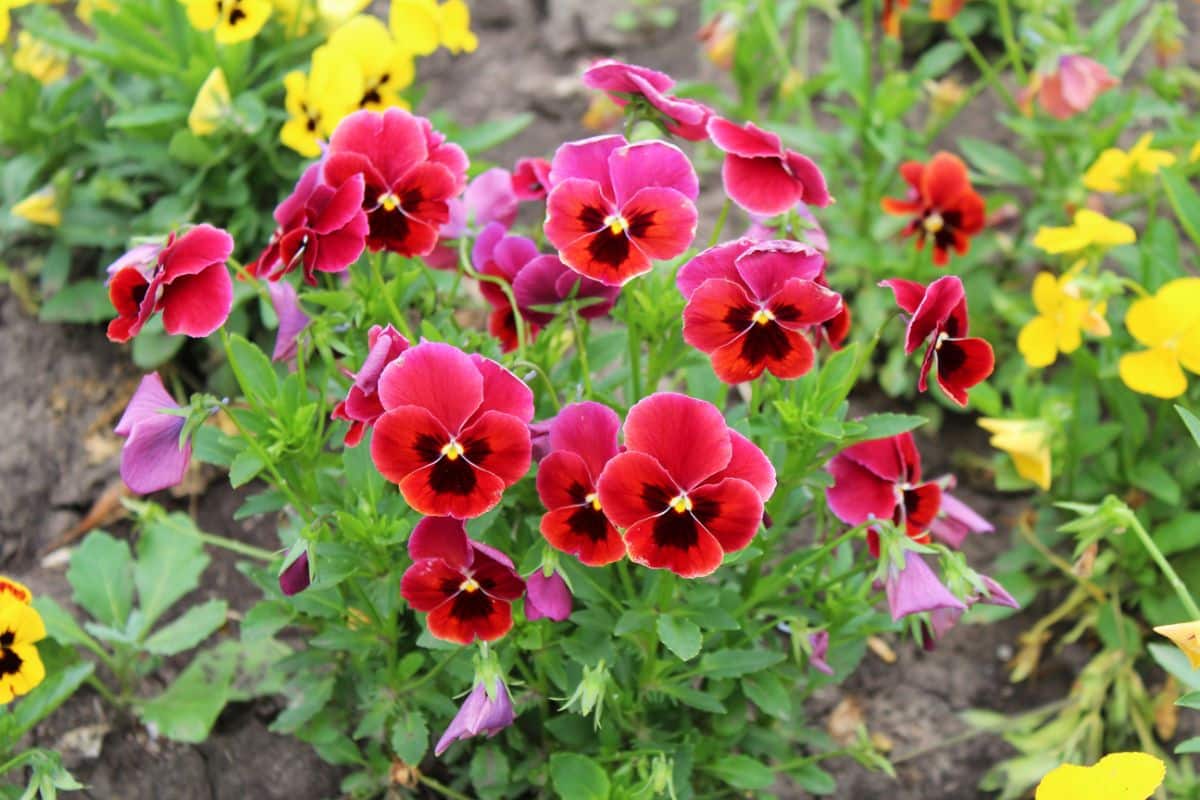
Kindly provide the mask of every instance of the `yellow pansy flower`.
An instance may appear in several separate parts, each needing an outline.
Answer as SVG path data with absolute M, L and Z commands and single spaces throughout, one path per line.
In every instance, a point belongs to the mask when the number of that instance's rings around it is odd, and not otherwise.
M 441 40 L 440 16 L 436 3 L 431 0 L 393 0 L 389 14 L 389 26 L 395 40 L 400 47 L 415 56 L 429 55 L 436 50 Z
M 982 418 L 977 423 L 992 435 L 989 441 L 991 446 L 1007 453 L 1012 459 L 1017 472 L 1022 477 L 1034 483 L 1042 489 L 1048 491 L 1051 484 L 1051 465 L 1050 432 L 1046 423 L 1040 420 L 1029 420 Z
M 46 43 L 34 37 L 27 31 L 21 31 L 18 35 L 18 46 L 12 58 L 13 69 L 31 76 L 44 85 L 52 83 L 66 76 L 69 64 L 69 56 Z
M 1095 303 L 1081 296 L 1079 287 L 1075 280 L 1084 264 L 1080 264 L 1058 279 L 1048 272 L 1041 272 L 1035 278 L 1032 289 L 1032 298 L 1038 314 L 1020 330 L 1017 347 L 1031 367 L 1044 367 L 1054 363 L 1059 352 L 1066 354 L 1073 352 L 1081 345 L 1083 331 L 1098 337 L 1108 336 L 1111 331 L 1105 318 L 1106 306 L 1104 302 Z
M 251 39 L 260 31 L 272 13 L 272 5 L 270 0 L 179 0 L 187 5 L 187 17 L 194 28 L 204 31 L 214 30 L 217 43 L 225 45 L 233 44 Z
M 1036 247 L 1050 254 L 1057 254 L 1082 251 L 1092 247 L 1105 248 L 1136 242 L 1136 233 L 1131 226 L 1110 219 L 1102 214 L 1085 208 L 1076 212 L 1071 226 L 1061 227 L 1043 227 L 1038 230 L 1033 242 Z
M 360 70 L 354 61 L 328 46 L 321 46 L 313 52 L 309 74 L 294 70 L 283 78 L 286 92 L 285 105 L 290 117 L 280 131 L 280 142 L 306 157 L 314 157 L 320 154 L 319 141 L 327 139 L 341 119 L 356 109 L 358 100 L 362 95 L 362 79 Z
M 317 0 L 317 13 L 327 30 L 335 29 L 362 12 L 370 5 L 370 0 Z
M 415 71 L 412 56 L 396 45 L 388 29 L 378 18 L 368 15 L 359 15 L 338 28 L 330 38 L 328 46 L 342 57 L 357 63 L 361 77 L 362 85 L 357 104 L 359 108 L 378 111 L 393 106 L 409 107 L 399 92 L 411 84 L 415 76 Z
M 438 13 L 439 33 L 441 44 L 454 54 L 475 52 L 478 44 L 477 38 L 470 29 L 470 17 L 468 5 L 464 0 L 447 0 L 438 7 Z
M 197 136 L 207 136 L 216 132 L 220 127 L 223 120 L 230 114 L 232 107 L 232 100 L 229 88 L 224 74 L 220 67 L 216 67 L 209 74 L 199 89 L 187 120 L 189 129 Z
M 1154 631 L 1171 640 L 1187 657 L 1193 668 L 1200 668 L 1200 620 L 1154 627 Z
M 1126 314 L 1125 323 L 1131 335 L 1148 349 L 1122 356 L 1118 365 L 1120 377 L 1132 391 L 1167 399 L 1178 397 L 1186 391 L 1187 381 L 1183 369 L 1200 375 L 1200 278 L 1180 278 L 1167 283 L 1152 296 L 1140 299 L 1132 304 Z
M 47 185 L 15 204 L 10 211 L 13 215 L 33 223 L 57 228 L 61 223 L 61 213 L 57 193 L 53 186 Z
M 1115 147 L 1104 150 L 1083 176 L 1084 186 L 1092 191 L 1118 193 L 1131 191 L 1138 177 L 1155 175 L 1161 168 L 1173 165 L 1177 158 L 1169 151 L 1152 149 L 1153 133 L 1148 132 L 1127 152 Z
M 1165 764 L 1154 756 L 1139 752 L 1126 752 L 1107 755 L 1090 768 L 1066 763 L 1046 774 L 1037 787 L 1035 800 L 1147 800 L 1161 784 L 1165 776 Z
M 91 25 L 94 12 L 98 10 L 109 12 L 113 12 L 117 10 L 115 0 L 80 0 L 76 6 L 76 16 L 87 25 Z
M 0 595 L 0 704 L 10 703 L 17 696 L 26 694 L 42 682 L 45 676 L 45 670 L 35 644 L 46 636 L 45 626 L 39 613 L 28 603 L 8 594 Z
M 292 36 L 301 36 L 307 34 L 317 17 L 317 11 L 311 0 L 272 0 L 274 14 L 283 26 L 285 31 Z

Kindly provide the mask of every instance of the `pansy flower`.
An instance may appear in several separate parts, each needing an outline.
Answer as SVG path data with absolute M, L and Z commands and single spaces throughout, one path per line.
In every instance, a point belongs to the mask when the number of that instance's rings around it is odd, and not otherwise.
M 926 650 L 932 650 L 937 641 L 944 637 L 959 621 L 965 612 L 976 604 L 980 604 L 1019 609 L 1020 605 L 1004 587 L 988 575 L 977 574 L 978 585 L 962 598 L 965 608 L 958 608 L 951 606 L 936 608 L 930 612 L 928 627 L 923 630 L 923 645 Z
M 188 417 L 169 413 L 181 407 L 166 390 L 156 371 L 143 377 L 114 430 L 118 436 L 127 437 L 122 448 L 120 470 L 122 479 L 128 488 L 139 494 L 146 494 L 177 485 L 182 481 L 191 457 L 191 441 L 180 444 L 180 436 Z
M 1041 420 L 980 418 L 977 423 L 992 435 L 988 444 L 1010 455 L 1019 476 L 1034 483 L 1045 491 L 1049 490 L 1052 478 L 1051 433 L 1046 423 Z
M 424 259 L 427 265 L 435 269 L 456 270 L 459 264 L 458 240 L 472 231 L 478 232 L 495 223 L 505 230 L 511 227 L 517 217 L 519 201 L 513 188 L 512 177 L 508 171 L 501 168 L 492 168 L 476 176 L 467 186 L 461 198 L 449 200 L 449 220 L 439 231 L 439 244 Z
M 235 44 L 253 38 L 261 29 L 271 15 L 272 7 L 270 0 L 181 0 L 186 6 L 187 18 L 194 28 L 203 31 L 215 30 L 215 39 L 218 44 L 225 45 Z
M 651 269 L 653 259 L 671 259 L 683 253 L 694 239 L 697 214 L 694 201 L 698 194 L 698 178 L 689 160 L 677 147 L 660 141 L 647 141 L 630 144 L 621 136 L 604 136 L 561 145 L 555 154 L 550 175 L 553 186 L 548 196 L 544 232 L 567 266 L 604 284 L 618 286 Z
M 885 198 L 881 201 L 882 209 L 889 214 L 912 217 L 902 232 L 903 236 L 915 235 L 917 250 L 923 249 L 927 238 L 932 239 L 933 259 L 936 266 L 946 266 L 952 249 L 960 255 L 968 252 L 971 238 L 985 227 L 985 203 L 971 185 L 965 164 L 955 155 L 940 151 L 926 164 L 914 161 L 905 162 L 900 167 L 901 175 L 910 188 L 905 199 Z
M 822 208 L 833 202 L 822 172 L 811 159 L 794 151 L 785 149 L 779 136 L 748 122 L 742 127 L 715 115 L 707 122 L 707 130 L 714 144 L 726 154 L 722 168 L 722 179 L 726 195 L 749 213 L 772 216 L 783 213 L 800 202 Z
M 1083 185 L 1091 191 L 1113 193 L 1129 193 L 1135 191 L 1140 180 L 1157 174 L 1162 168 L 1172 166 L 1176 161 L 1176 156 L 1171 151 L 1152 149 L 1154 133 L 1148 132 L 1139 138 L 1132 148 L 1127 152 L 1118 148 L 1105 149 L 1083 175 Z
M 1059 353 L 1069 354 L 1077 350 L 1082 343 L 1082 333 L 1086 332 L 1094 336 L 1108 336 L 1111 331 L 1105 318 L 1106 304 L 1102 301 L 1096 302 L 1084 297 L 1076 279 L 1085 262 L 1081 262 L 1078 268 L 1074 268 L 1059 278 L 1048 272 L 1040 272 L 1035 278 L 1032 289 L 1032 297 L 1037 315 L 1021 328 L 1017 342 L 1018 349 L 1031 367 L 1044 367 L 1054 363 Z
M 816 251 L 798 243 L 782 241 L 757 244 L 744 238 L 710 248 L 689 261 L 677 274 L 677 286 L 688 299 L 683 315 L 683 337 L 690 344 L 710 356 L 717 377 L 730 384 L 753 380 L 767 370 L 780 379 L 794 379 L 807 373 L 814 364 L 814 349 L 804 332 L 834 318 L 844 306 L 839 295 L 818 283 L 825 259 Z
M 1135 243 L 1137 232 L 1128 224 L 1116 221 L 1088 208 L 1082 208 L 1075 212 L 1071 226 L 1040 227 L 1036 233 L 1033 242 L 1034 246 L 1050 254 L 1059 254 L 1093 250 L 1103 251 L 1115 246 Z
M 561 574 L 555 569 L 548 577 L 541 566 L 526 578 L 525 616 L 528 621 L 547 619 L 557 622 L 565 621 L 571 614 L 573 602 L 571 592 Z
M 903 555 L 903 566 L 889 564 L 884 582 L 886 595 L 891 615 L 895 622 L 907 616 L 925 612 L 933 612 L 939 609 L 949 609 L 961 612 L 966 610 L 966 605 L 943 584 L 921 555 L 911 550 L 904 550 Z
M 511 287 L 522 270 L 539 255 L 536 244 L 526 237 L 507 234 L 504 224 L 492 222 L 479 235 L 472 250 L 472 264 L 478 273 L 500 280 Z M 501 287 L 494 282 L 479 280 L 480 293 L 493 309 L 489 316 L 488 329 L 491 334 L 500 340 L 503 352 L 512 352 L 519 343 L 516 314 L 512 304 Z M 544 319 L 534 320 L 522 313 L 531 336 L 535 336 Z
M 1059 120 L 1066 120 L 1089 109 L 1099 95 L 1116 86 L 1120 82 L 1105 67 L 1092 59 L 1076 54 L 1070 54 L 1058 58 L 1056 71 L 1050 75 L 1035 74 L 1032 84 L 1021 93 L 1021 100 L 1027 111 L 1035 93 L 1043 109 Z
M 296 558 L 281 571 L 278 577 L 278 582 L 282 593 L 286 596 L 293 596 L 307 589 L 311 583 L 311 567 L 307 549 L 301 551 L 300 555 Z
M 581 318 L 592 319 L 607 315 L 612 309 L 620 292 L 620 287 L 606 285 L 590 278 L 584 277 L 569 268 L 555 255 L 540 255 L 529 262 L 519 271 L 512 285 L 515 299 L 527 320 L 539 325 L 548 324 L 555 314 L 548 309 L 573 299 L 579 303 L 578 313 Z
M 378 391 L 378 380 L 384 369 L 410 347 L 409 341 L 389 324 L 386 328 L 375 324 L 368 332 L 368 354 L 358 372 L 349 374 L 353 381 L 346 399 L 338 403 L 331 414 L 332 418 L 346 420 L 350 426 L 344 438 L 345 445 L 353 447 L 360 443 L 367 427 L 371 426 L 385 412 Z
M 57 227 L 61 225 L 62 219 L 62 202 L 58 192 L 54 185 L 50 184 L 42 187 L 19 201 L 12 206 L 9 213 L 13 216 L 35 224 L 51 227 Z
M 232 283 L 225 264 L 233 249 L 233 240 L 228 233 L 206 223 L 192 228 L 181 236 L 172 233 L 163 247 L 139 247 L 130 252 L 138 258 L 121 259 L 109 282 L 109 297 L 118 315 L 108 326 L 107 335 L 111 341 L 125 342 L 134 337 L 155 312 L 162 311 L 164 328 L 168 334 L 184 334 L 197 338 L 208 336 L 223 324 L 231 311 L 233 296 Z
M 306 158 L 318 157 L 322 151 L 322 143 L 329 138 L 340 121 L 357 108 L 356 104 L 362 90 L 362 76 L 356 64 L 341 53 L 326 45 L 316 48 L 312 54 L 309 71 L 293 70 L 284 76 L 285 108 L 290 116 L 280 129 L 280 142 Z
M 512 700 L 507 686 L 500 677 L 496 677 L 489 690 L 488 683 L 477 681 L 456 715 L 435 746 L 435 756 L 439 756 L 455 742 L 483 734 L 490 738 L 511 725 L 514 720 Z
M 995 356 L 987 340 L 967 336 L 969 326 L 965 290 L 958 276 L 943 276 L 925 287 L 918 283 L 899 279 L 884 280 L 880 285 L 890 287 L 900 308 L 912 315 L 907 325 L 905 351 L 909 356 L 923 344 L 927 344 L 917 388 L 923 392 L 927 390 L 927 379 L 931 369 L 935 374 L 938 385 L 949 399 L 964 407 L 968 399 L 967 390 L 984 380 L 993 372 Z
M 357 260 L 363 251 L 368 230 L 367 216 L 363 210 L 364 181 L 361 175 L 353 175 L 335 188 L 321 182 L 321 163 L 315 163 L 305 171 L 290 196 L 278 205 L 273 215 L 278 226 L 265 249 L 256 260 L 247 265 L 247 270 L 254 275 L 274 282 L 298 266 L 302 266 L 305 282 L 316 286 L 316 272 L 342 272 Z
M 520 159 L 516 162 L 512 175 L 512 190 L 521 202 L 544 199 L 547 195 L 549 190 L 549 177 L 551 166 L 550 162 L 543 158 L 529 157 Z
M 427 613 L 426 623 L 431 634 L 440 639 L 466 645 L 476 640 L 493 641 L 505 635 L 512 627 L 511 603 L 523 594 L 525 586 L 509 558 L 496 549 L 469 539 L 463 521 L 444 517 L 426 517 L 413 529 L 408 542 L 408 551 L 413 563 L 401 578 L 401 594 L 414 610 Z
M 549 425 L 549 452 L 540 462 L 537 475 L 537 492 L 547 511 L 541 519 L 540 530 L 548 542 L 557 549 L 576 556 L 587 566 L 601 566 L 620 560 L 626 553 L 625 542 L 604 512 L 597 488 L 597 482 L 606 465 L 618 452 L 618 434 L 620 420 L 617 414 L 606 406 L 593 402 L 581 402 L 565 406 Z
M 278 326 L 271 361 L 290 361 L 297 356 L 299 335 L 311 320 L 300 306 L 296 289 L 292 284 L 286 281 L 269 282 L 267 287 L 270 300 L 278 321 Z
M 1148 753 L 1136 752 L 1122 752 L 1107 755 L 1091 766 L 1062 764 L 1045 775 L 1036 788 L 1035 800 L 1149 800 L 1160 787 L 1166 775 L 1166 765 L 1161 759 Z
M 399 93 L 411 84 L 415 76 L 413 56 L 396 43 L 386 25 L 378 18 L 369 14 L 359 14 L 336 28 L 329 38 L 328 45 L 342 58 L 358 65 L 362 87 L 355 107 L 373 111 L 381 111 L 389 107 L 408 108 L 408 103 Z
M 1169 639 L 1184 653 L 1193 669 L 1200 669 L 1200 620 L 1158 626 L 1154 628 L 1155 632 Z
M 933 538 L 955 549 L 959 548 L 968 535 L 994 532 L 994 526 L 964 502 L 947 491 L 955 486 L 953 476 L 941 481 L 942 489 L 940 506 L 935 517 L 929 526 L 929 532 Z
M 763 521 L 763 504 L 775 488 L 774 469 L 762 451 L 741 435 L 729 430 L 720 411 L 710 403 L 676 393 L 655 393 L 632 406 L 624 423 L 625 450 L 609 460 L 598 480 L 598 497 L 605 515 L 624 531 L 629 558 L 647 567 L 670 570 L 683 577 L 701 577 L 718 569 L 725 554 L 747 547 Z
M 588 87 L 606 92 L 618 106 L 625 107 L 631 100 L 638 98 L 659 115 L 664 128 L 672 134 L 691 141 L 702 141 L 707 138 L 706 123 L 714 113 L 711 108 L 694 100 L 679 98 L 666 93 L 676 84 L 671 77 L 659 71 L 606 58 L 593 63 L 583 74 L 583 83 Z
M 891 521 L 902 526 L 909 537 L 920 542 L 929 542 L 928 530 L 941 508 L 942 492 L 938 481 L 922 481 L 920 455 L 911 434 L 906 432 L 892 437 L 867 441 L 850 446 L 836 455 L 826 467 L 834 479 L 834 484 L 825 490 L 830 510 L 847 525 L 858 525 L 874 519 Z M 871 554 L 879 556 L 878 534 L 868 530 L 868 543 Z
M 1180 397 L 1188 388 L 1184 370 L 1200 375 L 1200 278 L 1179 278 L 1163 285 L 1153 296 L 1141 298 L 1131 304 L 1126 314 L 1125 324 L 1133 338 L 1147 349 L 1122 355 L 1117 368 L 1122 381 L 1133 391 L 1165 399 Z
M 208 136 L 217 132 L 233 111 L 232 98 L 224 72 L 220 67 L 214 67 L 200 87 L 189 113 L 187 120 L 189 130 L 198 137 Z
M 47 634 L 41 615 L 30 605 L 29 591 L 19 584 L 6 578 L 0 578 L 0 585 L 7 585 L 24 590 L 24 598 L 11 591 L 0 592 L 0 704 L 7 704 L 16 697 L 27 694 L 45 679 L 45 669 L 36 646 Z
M 362 175 L 365 185 L 363 207 L 368 216 L 369 230 L 366 241 L 372 253 L 384 249 L 405 256 L 429 254 L 437 243 L 439 228 L 449 220 L 449 200 L 465 189 L 467 158 L 460 146 L 446 143 L 444 137 L 433 129 L 429 121 L 398 108 L 390 108 L 383 112 L 358 111 L 345 118 L 333 133 L 324 163 L 324 177 L 331 186 L 337 187 L 357 175 Z
M 522 381 L 494 361 L 476 355 L 470 356 L 446 343 L 424 342 L 408 350 L 385 368 L 378 381 L 378 396 L 386 412 L 376 420 L 370 455 L 382 475 L 397 484 L 408 505 L 425 515 L 470 518 L 486 513 L 498 503 L 504 490 L 525 475 L 531 463 L 531 445 L 528 424 L 533 415 L 533 394 Z

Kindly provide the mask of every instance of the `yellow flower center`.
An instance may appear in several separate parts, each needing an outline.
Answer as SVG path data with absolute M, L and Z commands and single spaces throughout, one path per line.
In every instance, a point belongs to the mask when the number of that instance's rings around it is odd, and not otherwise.
M 775 315 L 768 309 L 763 308 L 756 311 L 752 317 L 753 322 L 759 325 L 765 325 L 776 319 Z
M 481 586 L 472 578 L 466 578 L 460 585 L 460 591 L 464 591 L 468 593 L 473 593 L 479 590 Z
M 676 513 L 681 514 L 691 511 L 693 508 L 693 502 L 686 494 L 682 493 L 670 501 L 670 506 Z
M 618 235 L 628 230 L 629 224 L 627 220 L 622 216 L 618 214 L 612 214 L 604 220 L 605 224 L 613 235 Z
M 441 448 L 441 454 L 451 461 L 453 461 L 464 454 L 464 449 L 460 443 L 453 439 Z
M 939 212 L 934 212 L 925 218 L 922 223 L 925 231 L 931 234 L 935 234 L 941 231 L 945 225 L 945 221 Z
M 393 211 L 400 206 L 400 199 L 394 194 L 389 192 L 382 195 L 378 198 L 378 202 L 385 210 L 389 212 Z
M 597 493 L 591 492 L 585 498 L 585 503 L 590 503 L 592 507 L 595 511 L 601 511 L 602 507 Z

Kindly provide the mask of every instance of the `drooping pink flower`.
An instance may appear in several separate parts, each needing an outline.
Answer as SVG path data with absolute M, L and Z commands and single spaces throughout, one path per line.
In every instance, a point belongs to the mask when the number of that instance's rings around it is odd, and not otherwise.
M 162 311 L 164 328 L 168 334 L 184 334 L 196 338 L 208 336 L 223 324 L 232 309 L 233 289 L 226 262 L 233 248 L 233 239 L 226 231 L 201 223 L 180 236 L 172 233 L 164 246 L 139 246 L 118 261 L 109 283 L 109 297 L 118 315 L 108 326 L 107 335 L 111 341 L 125 342 L 134 337 L 155 312 Z
M 311 572 L 308 551 L 304 551 L 281 571 L 278 579 L 281 591 L 286 596 L 293 596 L 308 588 L 311 582 Z
M 512 189 L 518 199 L 523 202 L 543 199 L 547 196 L 549 189 L 551 163 L 543 158 L 530 157 L 520 159 L 516 162 L 512 175 Z
M 611 286 L 619 286 L 651 269 L 653 259 L 671 259 L 683 253 L 694 239 L 697 214 L 694 201 L 698 194 L 698 178 L 689 160 L 678 148 L 661 141 L 647 141 L 630 144 L 621 136 L 603 136 L 560 145 L 553 159 L 544 231 L 548 240 L 556 247 L 564 264 L 583 275 Z
M 890 565 L 884 582 L 890 612 L 893 620 L 897 621 L 909 615 L 940 609 L 952 609 L 965 612 L 966 605 L 946 588 L 920 554 L 910 550 L 904 550 L 904 566 L 898 569 L 895 565 Z
M 943 486 L 940 509 L 928 528 L 934 538 L 950 547 L 958 549 L 969 534 L 994 532 L 994 526 L 966 504 L 945 490 L 953 487 L 953 478 L 951 484 Z
M 952 275 L 937 279 L 927 286 L 902 279 L 885 280 L 879 284 L 891 289 L 900 308 L 912 315 L 907 325 L 905 353 L 911 355 L 923 344 L 927 344 L 919 377 L 918 390 L 927 391 L 927 379 L 931 370 L 935 373 L 938 385 L 949 399 L 961 406 L 966 406 L 969 389 L 987 378 L 994 369 L 994 355 L 990 344 L 983 338 L 967 337 L 969 324 L 965 291 L 960 278 Z
M 1057 119 L 1064 120 L 1089 109 L 1099 95 L 1116 86 L 1120 82 L 1104 66 L 1085 56 L 1071 54 L 1059 57 L 1056 72 L 1047 76 L 1036 75 L 1032 86 L 1023 93 L 1023 100 L 1027 103 L 1030 95 L 1036 92 L 1042 108 Z
M 612 309 L 620 292 L 620 287 L 607 285 L 583 276 L 567 267 L 556 255 L 541 255 L 527 263 L 519 272 L 513 282 L 513 292 L 518 304 L 527 318 L 540 325 L 545 325 L 554 317 L 554 313 L 541 309 L 562 304 L 573 298 L 578 301 L 580 318 L 592 319 L 607 315 Z
M 815 669 L 827 675 L 834 675 L 835 671 L 826 660 L 830 638 L 827 630 L 820 630 L 808 635 L 811 651 L 808 663 Z
M 465 188 L 468 161 L 465 152 L 457 145 L 446 143 L 444 136 L 433 129 L 430 121 L 393 106 L 382 112 L 360 110 L 344 118 L 333 133 L 324 162 L 324 178 L 330 186 L 337 187 L 361 174 L 364 183 L 363 208 L 370 224 L 365 244 L 374 252 L 385 249 L 406 256 L 427 255 L 437 244 L 439 229 L 450 220 L 449 201 Z
M 929 625 L 924 632 L 924 648 L 930 651 L 939 639 L 957 624 L 966 610 L 978 603 L 1019 609 L 1020 605 L 998 582 L 986 575 L 978 575 L 983 585 L 982 591 L 973 592 L 964 599 L 966 608 L 962 609 L 951 607 L 936 608 L 930 612 Z
M 354 381 L 345 400 L 338 403 L 331 414 L 332 418 L 348 421 L 350 426 L 344 438 L 345 445 L 352 447 L 359 444 L 367 429 L 385 412 L 378 393 L 378 381 L 385 368 L 410 347 L 409 341 L 389 324 L 385 327 L 373 325 L 368 334 L 368 354 L 358 372 L 350 374 Z
M 191 457 L 191 442 L 180 443 L 180 435 L 187 421 L 187 417 L 169 413 L 181 408 L 166 390 L 156 371 L 144 376 L 114 430 L 117 435 L 127 437 L 122 448 L 120 470 L 122 479 L 129 489 L 139 494 L 147 494 L 177 485 L 182 481 Z
M 486 226 L 477 238 L 472 251 L 472 261 L 475 270 L 481 274 L 501 280 L 511 288 L 521 271 L 539 255 L 536 244 L 527 237 L 507 234 L 505 226 L 499 222 L 493 222 Z M 492 308 L 488 326 L 489 332 L 501 341 L 503 352 L 510 352 L 516 349 L 518 342 L 515 311 L 505 292 L 494 282 L 479 280 L 479 291 Z M 530 337 L 535 337 L 541 325 L 547 320 L 524 313 L 524 309 L 518 308 L 527 322 Z
M 583 83 L 590 88 L 605 91 L 618 106 L 625 107 L 631 100 L 640 99 L 658 114 L 663 127 L 672 134 L 691 141 L 701 141 L 707 138 L 706 123 L 715 111 L 702 103 L 689 99 L 679 98 L 667 93 L 675 84 L 674 80 L 664 73 L 644 67 L 624 63 L 610 58 L 597 60 L 584 72 Z
M 812 160 L 794 151 L 785 149 L 778 135 L 760 128 L 750 122 L 740 127 L 730 121 L 714 116 L 707 123 L 708 134 L 716 146 L 726 153 L 722 169 L 722 178 L 726 195 L 749 213 L 771 216 L 783 213 L 798 203 L 823 207 L 832 202 L 823 173 Z
M 519 202 L 513 187 L 513 177 L 504 168 L 492 168 L 475 177 L 468 185 L 461 199 L 456 198 L 449 201 L 450 220 L 441 227 L 439 243 L 425 259 L 428 265 L 437 269 L 453 270 L 457 268 L 459 256 L 457 240 L 472 231 L 477 232 L 496 224 L 506 230 L 511 227 L 517 216 Z
M 304 173 L 291 194 L 275 209 L 274 216 L 278 226 L 268 245 L 256 260 L 247 265 L 247 272 L 274 282 L 300 265 L 303 269 L 304 279 L 309 285 L 316 285 L 316 272 L 342 272 L 358 259 L 363 251 L 368 230 L 367 216 L 363 209 L 364 184 L 362 175 L 352 175 L 335 188 L 321 181 L 322 164 L 318 162 L 310 166 Z
M 452 721 L 435 746 L 435 756 L 440 756 L 452 743 L 482 734 L 492 737 L 513 723 L 514 717 L 513 707 L 509 691 L 503 680 L 498 677 L 494 681 L 491 693 L 483 682 L 477 682 Z
M 268 293 L 278 321 L 278 327 L 272 357 L 272 361 L 289 361 L 297 355 L 297 339 L 310 320 L 300 306 L 296 289 L 289 282 L 280 280 L 268 283 Z
M 572 596 L 562 576 L 556 571 L 547 577 L 540 567 L 526 578 L 525 616 L 530 621 L 546 618 L 558 622 L 564 621 L 570 616 L 572 609 Z

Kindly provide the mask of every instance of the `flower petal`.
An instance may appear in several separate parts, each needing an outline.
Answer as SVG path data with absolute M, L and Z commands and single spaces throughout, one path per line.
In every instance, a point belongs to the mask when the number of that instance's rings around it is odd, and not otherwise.
M 714 278 L 720 278 L 736 283 L 744 282 L 736 268 L 736 259 L 754 244 L 754 240 L 744 237 L 708 248 L 697 255 L 684 264 L 677 274 L 676 281 L 677 288 L 686 298 L 690 298 L 696 290 L 707 280 Z
M 978 338 L 946 339 L 936 351 L 937 382 L 940 388 L 958 405 L 965 406 L 967 402 L 967 390 L 981 382 L 991 375 L 994 368 L 994 355 L 991 345 L 985 340 Z
M 685 154 L 677 147 L 662 141 L 654 140 L 627 145 L 611 152 L 608 162 L 615 202 L 622 206 L 643 188 L 656 187 L 673 189 L 691 200 L 695 200 L 699 192 L 699 183 L 695 170 Z
M 589 401 L 565 405 L 550 425 L 550 445 L 553 450 L 567 450 L 581 457 L 593 479 L 598 478 L 605 465 L 618 451 L 618 432 L 620 428 L 620 418 L 613 410 L 599 403 Z
M 452 434 L 457 433 L 463 425 L 480 408 L 484 398 L 484 377 L 471 357 L 452 345 L 435 342 L 424 342 L 407 350 L 385 368 L 379 379 L 378 392 L 384 407 L 389 410 L 408 405 L 418 406 L 427 410 Z
M 630 408 L 624 427 L 625 444 L 629 450 L 643 452 L 653 457 L 682 489 L 690 489 L 727 466 L 733 453 L 728 428 L 720 411 L 710 403 L 677 393 L 660 392 L 643 399 Z
M 187 469 L 191 454 L 190 441 L 180 448 L 179 437 L 186 420 L 182 417 L 164 414 L 158 414 L 133 424 L 128 438 L 122 448 L 120 470 L 123 481 L 131 490 L 139 494 L 147 494 L 180 484 Z
M 740 479 L 729 478 L 716 483 L 706 484 L 695 489 L 689 496 L 693 502 L 693 515 L 716 539 L 725 553 L 737 551 L 748 545 L 758 531 L 763 519 L 763 506 L 761 497 L 752 485 Z M 664 516 L 674 516 L 673 511 Z
M 214 332 L 225 322 L 232 308 L 233 294 L 232 282 L 224 262 L 212 264 L 198 273 L 176 278 L 164 287 L 160 304 L 163 310 L 163 323 L 165 331 L 171 335 L 182 333 L 195 338 L 202 338 Z

